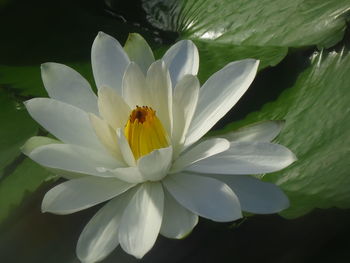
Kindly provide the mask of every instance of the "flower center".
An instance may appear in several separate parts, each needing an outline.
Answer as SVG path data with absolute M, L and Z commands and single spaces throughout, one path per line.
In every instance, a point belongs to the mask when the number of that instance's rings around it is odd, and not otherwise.
M 156 113 L 151 107 L 143 106 L 141 107 L 137 106 L 131 113 L 124 129 L 125 138 L 126 137 L 136 160 L 145 155 L 151 152 L 156 149 L 163 148 L 169 146 L 169 141 L 167 133 L 164 128 L 161 122 L 156 115 Z

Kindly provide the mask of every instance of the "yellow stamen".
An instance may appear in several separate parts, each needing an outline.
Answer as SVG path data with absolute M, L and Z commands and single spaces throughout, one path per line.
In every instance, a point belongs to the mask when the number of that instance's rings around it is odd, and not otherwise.
M 167 133 L 164 128 L 160 120 L 157 118 L 156 113 L 152 108 L 145 106 L 141 107 L 137 106 L 131 113 L 128 121 L 125 127 L 124 132 L 126 139 L 127 137 L 128 142 L 136 160 L 145 155 L 156 149 L 163 148 L 169 146 L 169 141 Z

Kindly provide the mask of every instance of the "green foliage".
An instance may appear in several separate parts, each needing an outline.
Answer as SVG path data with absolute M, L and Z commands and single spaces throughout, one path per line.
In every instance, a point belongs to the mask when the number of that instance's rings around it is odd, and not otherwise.
M 0 189 L 0 223 L 9 216 L 12 211 L 12 209 L 20 205 L 24 197 L 37 189 L 43 182 L 43 181 L 49 177 L 50 173 L 44 169 L 44 168 L 28 159 L 21 159 L 15 170 L 10 175 L 5 177 L 1 180 Z
M 2 177 L 9 175 L 5 172 L 4 168 L 11 164 L 20 154 L 20 148 L 28 138 L 37 134 L 38 130 L 38 125 L 32 120 L 27 112 L 24 107 L 23 103 L 19 100 L 14 99 L 12 95 L 7 93 L 7 91 L 0 87 L 0 103 L 1 107 L 0 116 L 1 123 L 0 136 L 0 181 Z
M 341 208 L 350 208 L 350 178 L 349 174 L 350 138 L 347 132 L 350 128 L 349 101 L 350 66 L 350 55 L 348 49 L 344 48 L 338 52 L 330 52 L 324 51 L 315 53 L 312 57 L 310 66 L 300 74 L 293 87 L 287 90 L 274 102 L 266 104 L 259 112 L 255 112 L 247 116 L 244 120 L 228 126 L 222 131 L 227 131 L 246 124 L 261 120 L 272 119 L 286 119 L 286 125 L 276 141 L 291 149 L 297 156 L 299 160 L 291 166 L 280 172 L 265 175 L 264 180 L 276 183 L 286 192 L 291 201 L 291 207 L 287 210 L 282 212 L 282 215 L 288 218 L 294 218 L 302 215 L 314 208 L 329 208 L 335 206 Z
M 296 47 L 315 45 L 329 47 L 341 40 L 346 28 L 346 19 L 350 4 L 349 0 L 340 1 L 336 0 L 297 0 L 293 1 L 285 0 L 264 0 L 256 1 L 234 0 L 184 0 L 180 1 L 144 0 L 143 5 L 149 15 L 148 20 L 159 28 L 171 31 L 176 31 L 186 38 L 206 40 L 212 40 L 218 43 L 249 46 L 273 46 Z

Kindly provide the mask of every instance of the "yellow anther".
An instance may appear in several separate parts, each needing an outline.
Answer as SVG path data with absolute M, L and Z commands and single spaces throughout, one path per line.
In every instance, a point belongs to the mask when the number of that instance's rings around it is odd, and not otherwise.
M 157 118 L 156 113 L 152 108 L 145 106 L 141 107 L 137 106 L 131 113 L 124 130 L 125 135 L 136 160 L 145 155 L 151 152 L 156 149 L 163 148 L 169 146 L 169 141 L 167 133 L 164 128 L 160 120 Z

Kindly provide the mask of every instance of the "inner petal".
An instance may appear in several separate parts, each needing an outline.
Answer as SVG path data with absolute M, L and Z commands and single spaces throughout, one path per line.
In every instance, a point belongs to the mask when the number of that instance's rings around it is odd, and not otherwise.
M 131 113 L 128 120 L 124 130 L 125 137 L 127 138 L 128 142 L 136 160 L 145 155 L 157 149 L 164 148 L 169 146 L 169 137 L 161 122 L 156 115 L 156 111 L 154 111 L 151 107 L 145 106 L 141 107 L 137 106 Z

